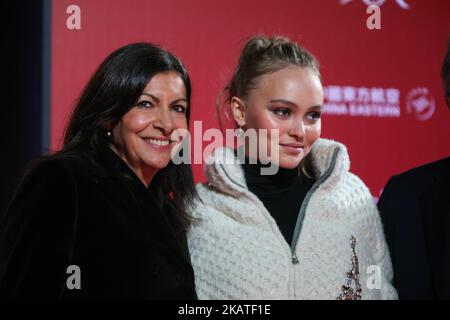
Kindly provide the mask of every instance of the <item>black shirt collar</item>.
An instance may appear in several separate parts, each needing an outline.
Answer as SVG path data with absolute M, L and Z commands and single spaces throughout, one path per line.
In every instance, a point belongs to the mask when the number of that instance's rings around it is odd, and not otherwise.
M 278 167 L 275 175 L 262 175 L 260 170 L 264 167 L 269 167 L 270 164 L 265 165 L 257 161 L 257 163 L 250 163 L 249 158 L 245 157 L 245 161 L 242 165 L 248 189 L 259 196 L 268 196 L 282 194 L 289 191 L 300 183 L 302 183 L 310 187 L 315 181 L 306 177 L 300 173 L 299 167 L 288 169 Z

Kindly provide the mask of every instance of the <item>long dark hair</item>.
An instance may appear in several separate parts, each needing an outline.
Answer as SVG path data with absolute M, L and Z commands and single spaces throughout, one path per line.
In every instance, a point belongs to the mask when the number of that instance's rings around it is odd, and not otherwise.
M 154 75 L 162 72 L 173 71 L 178 73 L 184 82 L 188 103 L 186 114 L 189 124 L 191 88 L 189 76 L 181 61 L 167 51 L 150 43 L 135 43 L 120 48 L 110 54 L 100 65 L 84 89 L 73 111 L 65 133 L 63 147 L 59 154 L 67 154 L 87 146 L 91 150 L 102 150 L 102 148 L 109 147 L 110 140 L 106 138 L 107 129 L 115 126 L 121 119 L 137 102 L 145 87 Z M 151 186 L 157 197 L 161 207 L 170 204 L 174 205 L 177 213 L 175 218 L 186 228 L 190 220 L 186 210 L 187 206 L 191 205 L 197 196 L 191 166 L 187 164 L 176 165 L 171 161 L 166 168 L 159 170 L 152 181 Z M 172 201 L 168 201 L 171 195 Z

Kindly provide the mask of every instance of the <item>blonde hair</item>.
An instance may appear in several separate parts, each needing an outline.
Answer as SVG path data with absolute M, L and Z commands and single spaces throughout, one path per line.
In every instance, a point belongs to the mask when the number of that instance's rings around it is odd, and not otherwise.
M 319 65 L 315 57 L 308 51 L 289 38 L 278 36 L 266 37 L 268 36 L 254 36 L 247 41 L 240 55 L 238 63 L 233 73 L 231 80 L 224 89 L 218 96 L 216 102 L 216 111 L 219 124 L 221 129 L 223 129 L 222 118 L 223 105 L 229 107 L 232 97 L 238 97 L 244 100 L 248 95 L 250 91 L 257 87 L 259 78 L 265 74 L 269 74 L 293 65 L 312 69 L 320 79 Z M 299 168 L 299 174 L 302 174 L 309 178 L 313 178 L 315 174 L 312 165 L 311 156 L 307 155 L 301 162 Z M 230 117 L 226 116 L 227 120 Z
M 222 129 L 221 114 L 224 105 L 228 105 L 234 96 L 244 99 L 248 96 L 249 92 L 257 87 L 258 79 L 263 75 L 275 72 L 292 65 L 310 68 L 320 77 L 319 65 L 315 57 L 308 51 L 289 38 L 278 36 L 269 37 L 263 36 L 254 36 L 247 41 L 240 55 L 238 63 L 234 71 L 230 81 L 218 96 L 216 102 L 216 111 L 220 126 Z

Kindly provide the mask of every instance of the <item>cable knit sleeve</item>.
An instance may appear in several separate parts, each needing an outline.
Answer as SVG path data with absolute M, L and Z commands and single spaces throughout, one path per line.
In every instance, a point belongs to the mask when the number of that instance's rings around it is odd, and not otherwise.
M 368 189 L 358 177 L 351 175 L 361 187 L 364 195 L 361 199 L 362 203 L 360 204 L 364 210 L 361 210 L 364 214 L 359 215 L 358 223 L 358 227 L 363 233 L 372 252 L 373 256 L 374 265 L 379 268 L 379 273 L 374 269 L 369 269 L 368 277 L 366 286 L 369 287 L 370 283 L 376 286 L 378 280 L 380 285 L 379 289 L 380 293 L 380 298 L 384 300 L 391 300 L 398 299 L 397 293 L 392 284 L 393 278 L 393 270 L 388 247 L 386 242 L 380 215 L 371 194 Z M 377 290 L 378 288 L 373 289 L 367 288 L 370 290 Z M 379 279 L 375 279 L 378 275 Z

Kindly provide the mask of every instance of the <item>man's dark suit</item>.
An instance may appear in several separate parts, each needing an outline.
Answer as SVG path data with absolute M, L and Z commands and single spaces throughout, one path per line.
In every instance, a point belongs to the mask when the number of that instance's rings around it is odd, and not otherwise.
M 386 186 L 378 203 L 394 268 L 394 285 L 398 292 L 400 299 L 450 299 L 450 157 L 411 170 L 390 179 Z

